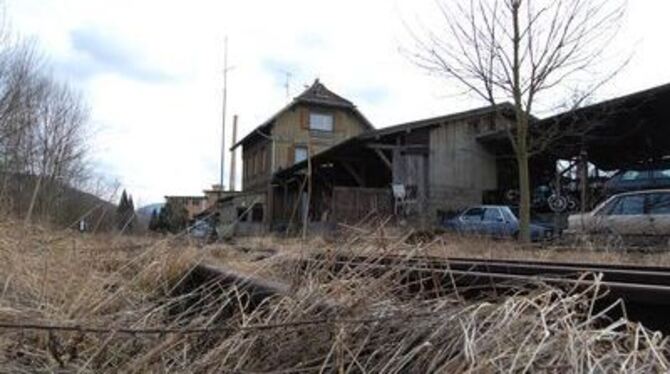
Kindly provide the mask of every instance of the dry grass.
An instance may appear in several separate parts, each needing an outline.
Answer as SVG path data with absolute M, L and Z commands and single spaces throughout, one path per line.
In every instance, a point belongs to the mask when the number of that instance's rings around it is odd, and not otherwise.
M 318 239 L 305 243 L 272 240 L 250 241 L 237 246 L 219 244 L 199 248 L 162 241 L 137 247 L 134 240 L 60 234 L 38 230 L 18 231 L 12 222 L 0 223 L 0 282 L 0 324 L 22 323 L 97 328 L 97 332 L 19 329 L 0 329 L 0 372 L 199 372 L 271 373 L 322 372 L 354 373 L 495 372 L 667 372 L 670 366 L 667 339 L 627 320 L 612 321 L 591 311 L 592 303 L 599 293 L 598 288 L 567 290 L 539 283 L 516 288 L 511 294 L 466 301 L 447 289 L 441 297 L 428 299 L 409 294 L 397 281 L 404 270 L 393 268 L 373 278 L 363 267 L 334 272 L 328 260 L 306 268 L 299 266 L 290 258 L 318 250 L 331 254 L 353 249 L 381 253 L 422 254 L 437 244 L 411 244 L 378 230 L 344 236 L 336 243 Z M 250 309 L 239 288 L 215 283 L 190 284 L 179 281 L 200 261 L 223 262 L 242 271 L 271 276 L 290 284 L 290 293 L 273 296 Z M 158 329 L 127 334 L 118 329 Z M 262 252 L 268 248 L 278 249 L 279 256 Z
M 670 266 L 670 247 L 665 248 L 657 246 L 652 249 L 611 246 L 593 243 L 569 243 L 551 242 L 521 246 L 516 241 L 447 233 L 436 235 L 427 235 L 402 229 L 371 225 L 364 227 L 344 227 L 340 234 L 325 239 L 321 237 L 312 238 L 307 242 L 300 242 L 294 239 L 271 237 L 241 239 L 238 245 L 251 248 L 275 248 L 279 253 L 306 255 L 344 249 L 351 253 L 372 255 L 383 253 L 426 255 L 445 257 L 550 261 L 640 265 L 641 266 Z

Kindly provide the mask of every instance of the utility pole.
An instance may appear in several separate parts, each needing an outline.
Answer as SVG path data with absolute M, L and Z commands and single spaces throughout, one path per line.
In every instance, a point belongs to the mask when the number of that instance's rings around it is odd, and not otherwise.
M 235 191 L 236 167 L 236 161 L 235 148 L 231 152 L 231 163 L 230 167 L 229 186 L 229 191 Z M 237 141 L 237 135 L 238 115 L 234 115 L 233 119 L 232 138 L 232 144 L 235 145 Z
M 285 75 L 285 91 L 287 103 L 290 99 L 290 80 L 292 76 L 292 73 L 289 71 L 284 71 Z
M 224 40 L 224 58 L 223 81 L 223 89 L 222 112 L 222 128 L 221 139 L 220 182 L 221 192 L 225 191 L 224 184 L 224 178 L 225 156 L 226 151 L 225 146 L 226 115 L 227 95 L 227 74 L 229 70 L 228 63 L 228 40 L 227 35 Z

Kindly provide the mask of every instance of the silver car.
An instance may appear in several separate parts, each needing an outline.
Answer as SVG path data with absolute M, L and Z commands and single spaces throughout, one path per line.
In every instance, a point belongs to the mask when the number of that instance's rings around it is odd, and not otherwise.
M 565 233 L 579 235 L 601 235 L 614 236 L 624 239 L 645 238 L 660 243 L 666 243 L 670 235 L 670 188 L 654 190 L 631 192 L 614 195 L 606 200 L 589 213 L 571 215 L 568 219 L 568 228 Z

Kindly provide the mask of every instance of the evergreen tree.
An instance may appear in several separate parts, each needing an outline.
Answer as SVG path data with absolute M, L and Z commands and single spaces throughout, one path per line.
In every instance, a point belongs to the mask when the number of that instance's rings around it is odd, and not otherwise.
M 134 204 L 131 197 L 127 194 L 126 190 L 123 190 L 116 213 L 116 217 L 117 229 L 124 232 L 127 232 L 131 231 L 134 224 L 134 219 L 135 213 L 134 208 Z
M 151 231 L 159 231 L 159 214 L 158 212 L 155 208 L 152 212 L 151 217 L 149 221 L 148 228 Z
M 187 222 L 187 212 L 182 206 L 174 206 L 167 202 L 161 209 L 158 215 L 156 227 L 156 231 L 163 232 L 179 233 L 181 231 L 186 228 Z

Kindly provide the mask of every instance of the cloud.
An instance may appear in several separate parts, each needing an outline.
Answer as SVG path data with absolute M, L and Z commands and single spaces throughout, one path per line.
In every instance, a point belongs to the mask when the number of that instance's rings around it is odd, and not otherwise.
M 461 94 L 461 87 L 426 74 L 398 52 L 399 47 L 410 48 L 414 45 L 404 21 L 411 23 L 441 17 L 432 0 L 402 1 L 375 0 L 363 1 L 350 0 L 334 1 L 293 0 L 281 1 L 252 0 L 240 1 L 198 0 L 196 5 L 184 2 L 157 0 L 66 0 L 14 0 L 10 16 L 21 34 L 36 37 L 58 65 L 55 70 L 68 73 L 71 83 L 81 86 L 91 104 L 93 121 L 105 125 L 107 130 L 95 137 L 96 155 L 105 163 L 100 166 L 105 172 L 116 175 L 135 198 L 150 202 L 161 201 L 165 194 L 196 194 L 219 179 L 223 51 L 224 35 L 229 38 L 229 63 L 236 68 L 228 75 L 228 116 L 227 142 L 231 141 L 230 126 L 233 114 L 239 114 L 238 138 L 244 136 L 282 107 L 317 77 L 330 89 L 350 100 L 378 127 L 469 109 L 486 103 Z M 615 80 L 616 86 L 604 94 L 610 97 L 670 81 L 670 70 L 664 68 L 670 60 L 670 53 L 663 48 L 670 2 L 656 2 L 652 8 L 644 2 L 631 2 L 629 26 L 620 33 L 632 42 L 643 39 L 636 49 L 635 64 Z M 291 71 L 288 98 L 284 86 L 286 77 L 284 71 Z M 238 181 L 243 168 L 238 154 Z
M 273 57 L 266 57 L 261 58 L 260 64 L 261 68 L 270 76 L 273 77 L 274 84 L 278 86 L 284 86 L 286 81 L 286 75 L 287 73 L 294 77 L 300 74 L 300 69 L 298 63 L 280 60 Z
M 378 86 L 369 87 L 360 89 L 353 92 L 353 96 L 360 98 L 361 101 L 364 101 L 368 104 L 375 105 L 380 104 L 384 101 L 389 97 L 389 93 L 387 89 L 383 87 Z
M 297 45 L 306 49 L 323 49 L 328 46 L 325 39 L 321 36 L 315 33 L 311 32 L 306 32 L 297 36 Z
M 60 61 L 58 65 L 70 75 L 75 77 L 87 79 L 95 75 L 103 73 L 114 73 L 129 79 L 149 83 L 159 83 L 169 81 L 172 77 L 160 70 L 145 65 L 138 54 L 118 39 L 95 28 L 78 28 L 69 33 L 70 42 L 75 54 L 64 61 Z

